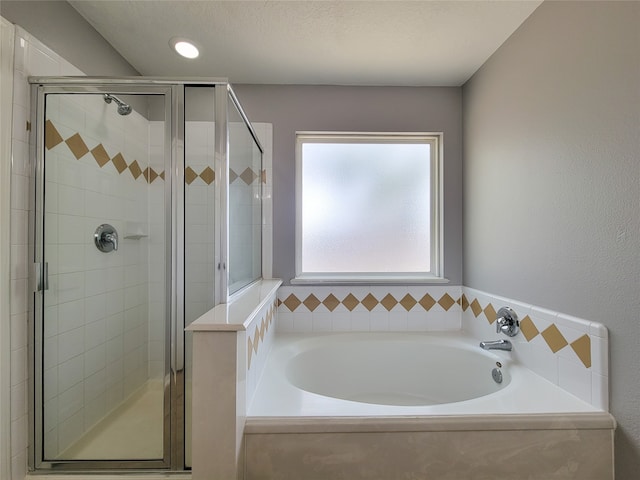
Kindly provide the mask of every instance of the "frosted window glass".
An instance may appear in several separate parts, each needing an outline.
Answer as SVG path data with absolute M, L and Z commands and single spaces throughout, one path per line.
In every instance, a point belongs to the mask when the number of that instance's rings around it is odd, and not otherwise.
M 305 143 L 301 151 L 301 204 L 302 216 L 301 251 L 302 273 L 314 273 L 410 273 L 429 272 L 431 268 L 431 145 L 427 143 Z

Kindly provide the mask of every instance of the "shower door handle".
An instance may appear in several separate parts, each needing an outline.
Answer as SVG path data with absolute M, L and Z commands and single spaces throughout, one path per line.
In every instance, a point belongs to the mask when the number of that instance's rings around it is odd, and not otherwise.
M 41 262 L 33 264 L 35 281 L 35 288 L 36 292 L 48 290 L 49 286 L 48 277 L 48 262 Z

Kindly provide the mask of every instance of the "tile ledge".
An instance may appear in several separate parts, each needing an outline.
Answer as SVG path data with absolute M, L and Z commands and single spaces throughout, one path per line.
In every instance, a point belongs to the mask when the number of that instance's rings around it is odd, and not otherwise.
M 275 298 L 278 289 L 283 282 L 278 279 L 260 280 L 233 298 L 230 303 L 218 305 L 201 316 L 184 329 L 187 331 L 222 331 L 226 332 L 233 331 L 245 331 L 260 310 L 271 298 Z

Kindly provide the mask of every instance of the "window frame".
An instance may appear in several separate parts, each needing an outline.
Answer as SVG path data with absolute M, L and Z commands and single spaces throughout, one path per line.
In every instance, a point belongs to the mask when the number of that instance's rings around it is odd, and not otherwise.
M 443 132 L 339 132 L 297 131 L 295 148 L 296 202 L 295 276 L 290 284 L 367 284 L 378 283 L 382 284 L 397 283 L 449 283 L 443 275 L 444 269 L 443 214 Z M 431 214 L 430 237 L 430 272 L 303 272 L 302 267 L 302 219 L 302 199 L 303 195 L 302 174 L 302 148 L 305 143 L 426 143 L 430 145 L 430 210 Z

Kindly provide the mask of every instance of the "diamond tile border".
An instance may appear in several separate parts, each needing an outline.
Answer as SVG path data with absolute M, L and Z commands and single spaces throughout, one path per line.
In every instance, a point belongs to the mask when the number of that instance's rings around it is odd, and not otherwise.
M 231 168 L 229 168 L 229 183 L 232 184 L 239 179 L 243 181 L 247 186 L 249 186 L 256 182 L 266 184 L 267 182 L 267 176 L 266 169 L 262 169 L 257 172 L 249 167 L 247 167 L 244 171 L 239 174 Z
M 157 178 L 164 180 L 164 171 L 160 171 L 156 172 L 152 167 L 146 167 L 143 171 L 136 159 L 129 163 L 120 151 L 112 159 L 108 154 L 101 142 L 90 149 L 80 133 L 75 133 L 66 139 L 62 137 L 51 120 L 46 120 L 45 125 L 45 146 L 47 150 L 52 150 L 60 145 L 65 144 L 77 160 L 79 160 L 90 153 L 100 168 L 103 168 L 106 164 L 112 163 L 120 175 L 127 171 L 130 173 L 134 180 L 141 178 L 149 184 L 153 183 Z M 213 182 L 211 175 L 214 172 L 207 166 L 200 175 L 194 174 L 207 182 L 210 177 Z M 212 172 L 207 172 L 208 168 Z
M 265 337 L 272 325 L 276 316 L 276 312 L 278 304 L 277 298 L 273 300 L 268 309 L 266 309 L 260 321 L 255 321 L 255 328 L 252 334 L 247 333 L 247 370 L 250 370 L 253 358 L 258 354 L 260 347 L 264 341 Z
M 296 312 L 299 308 L 303 308 L 312 313 L 321 303 L 332 313 L 339 305 L 343 305 L 347 310 L 352 311 L 361 304 L 367 311 L 371 312 L 380 305 L 388 312 L 396 310 L 402 310 L 408 312 L 414 310 L 431 311 L 437 304 L 443 311 L 450 311 L 454 305 L 460 305 L 460 298 L 454 299 L 449 293 L 445 292 L 436 300 L 428 293 L 421 295 L 402 294 L 387 292 L 381 294 L 369 292 L 358 295 L 352 292 L 342 295 L 342 300 L 333 293 L 321 294 L 317 292 L 299 296 L 294 293 L 290 293 L 283 299 L 278 299 L 278 306 L 283 305 L 291 312 Z
M 65 140 L 61 135 L 51 120 L 46 120 L 45 125 L 45 148 L 51 150 L 64 142 L 77 160 L 83 157 L 90 152 L 101 169 L 111 162 L 120 174 L 128 170 L 136 181 L 142 173 L 143 179 L 150 184 L 159 178 L 164 181 L 164 171 L 156 171 L 149 167 L 142 171 L 136 159 L 128 163 L 121 152 L 110 158 L 102 144 L 98 144 L 90 150 L 80 133 L 75 133 Z M 229 168 L 229 180 L 231 184 L 240 178 L 248 187 L 256 182 L 266 184 L 267 180 L 266 169 L 262 169 L 257 172 L 248 167 L 240 174 Z M 207 185 L 211 185 L 215 180 L 215 171 L 207 165 L 199 174 L 190 166 L 186 166 L 185 171 L 185 182 L 190 185 L 199 178 Z

